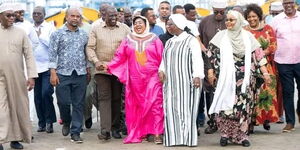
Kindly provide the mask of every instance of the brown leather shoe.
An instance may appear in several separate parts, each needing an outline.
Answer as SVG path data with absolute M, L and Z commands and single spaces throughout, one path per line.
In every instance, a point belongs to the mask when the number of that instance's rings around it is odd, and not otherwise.
M 288 124 L 283 128 L 283 132 L 290 132 L 294 130 L 295 130 L 294 125 L 290 124 Z

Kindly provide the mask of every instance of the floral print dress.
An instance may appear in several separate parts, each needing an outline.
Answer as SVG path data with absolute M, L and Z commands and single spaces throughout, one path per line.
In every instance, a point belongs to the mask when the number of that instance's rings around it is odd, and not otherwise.
M 244 71 L 245 66 L 244 62 L 244 58 L 239 58 L 234 55 L 235 66 L 236 72 L 236 96 L 234 105 L 233 112 L 230 113 L 222 111 L 216 116 L 217 125 L 222 137 L 228 138 L 231 142 L 236 143 L 240 143 L 245 140 L 248 140 L 248 135 L 247 137 L 249 123 L 252 121 L 250 115 L 254 112 L 252 112 L 254 104 L 254 98 L 256 94 L 257 85 L 256 83 L 257 69 L 266 64 L 267 62 L 263 51 L 260 48 L 255 50 L 252 54 L 251 69 L 251 73 L 249 86 L 246 88 L 246 92 L 244 93 L 241 92 L 241 89 L 244 77 Z M 220 48 L 210 42 L 209 49 L 207 55 L 213 68 L 217 78 L 218 79 L 220 72 Z
M 268 86 L 267 87 L 264 83 L 263 85 L 263 80 L 260 78 L 257 79 L 258 84 L 261 85 L 257 90 L 257 97 L 255 103 L 254 111 L 253 116 L 253 120 L 255 125 L 263 124 L 269 122 L 276 122 L 280 119 L 279 118 L 280 113 L 282 116 L 282 100 L 281 95 L 277 94 L 279 84 L 277 79 L 278 77 L 277 69 L 274 60 L 274 54 L 277 46 L 276 43 L 276 38 L 273 30 L 269 25 L 265 25 L 262 29 L 256 30 L 249 30 L 255 37 L 259 42 L 261 45 L 263 50 L 264 50 L 267 60 L 268 64 L 266 65 L 268 73 L 269 73 L 272 80 L 272 83 Z

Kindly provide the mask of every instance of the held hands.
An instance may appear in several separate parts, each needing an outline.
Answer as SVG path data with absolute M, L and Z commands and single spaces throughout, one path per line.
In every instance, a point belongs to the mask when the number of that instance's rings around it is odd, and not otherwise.
M 195 77 L 194 79 L 193 77 L 193 84 L 195 88 L 199 88 L 201 83 L 201 81 L 199 77 Z
M 165 76 L 164 72 L 160 71 L 159 74 L 159 78 L 161 83 L 164 83 L 165 77 Z
M 36 81 L 32 78 L 29 78 L 27 81 L 27 87 L 28 91 L 30 91 L 34 88 L 35 82 Z
M 98 61 L 98 62 L 95 63 L 95 66 L 98 71 L 107 71 L 108 68 L 106 64 L 103 64 Z

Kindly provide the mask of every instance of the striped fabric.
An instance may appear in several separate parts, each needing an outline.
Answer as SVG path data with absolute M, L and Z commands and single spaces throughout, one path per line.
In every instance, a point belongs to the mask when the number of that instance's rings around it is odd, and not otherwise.
M 167 146 L 183 145 L 192 146 L 197 146 L 197 136 L 196 119 L 200 96 L 200 88 L 196 89 L 193 85 L 192 68 L 192 54 L 191 50 L 188 45 L 191 41 L 193 37 L 189 35 L 187 38 L 182 41 L 172 41 L 172 39 L 167 42 L 164 53 L 164 62 L 165 66 L 166 81 L 164 85 L 164 111 L 165 119 L 164 126 L 165 124 L 164 145 Z

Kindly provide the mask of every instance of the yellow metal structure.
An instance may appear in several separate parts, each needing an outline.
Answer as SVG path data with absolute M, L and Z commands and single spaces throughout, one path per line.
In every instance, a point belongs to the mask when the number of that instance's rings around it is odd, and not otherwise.
M 99 17 L 99 12 L 97 10 L 85 7 L 81 7 L 83 14 L 83 21 L 86 22 L 92 22 L 98 19 Z M 66 15 L 66 10 L 64 9 L 59 12 L 53 15 L 48 17 L 45 19 L 47 22 L 51 22 L 53 21 L 56 27 L 56 28 L 60 28 L 64 23 L 65 13 Z
M 202 17 L 210 15 L 210 10 L 202 8 L 196 8 L 197 14 Z
M 269 14 L 269 8 L 271 4 L 272 3 L 278 1 L 282 1 L 280 0 L 269 0 L 261 6 L 262 10 L 263 10 L 263 14 Z

